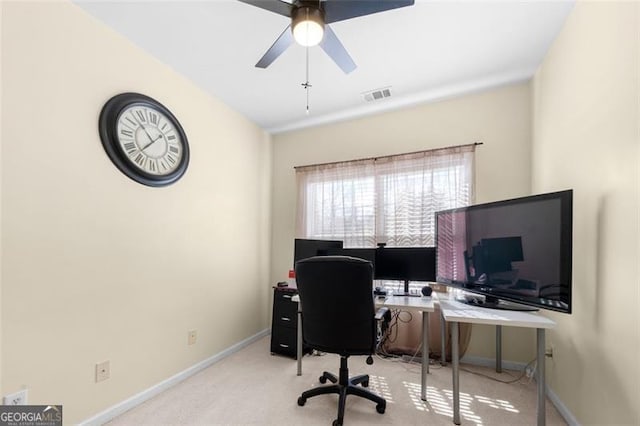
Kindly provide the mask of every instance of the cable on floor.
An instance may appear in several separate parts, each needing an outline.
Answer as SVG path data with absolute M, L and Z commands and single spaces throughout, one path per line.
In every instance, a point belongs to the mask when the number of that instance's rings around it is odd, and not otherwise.
M 484 377 L 502 383 L 507 384 L 511 384 L 520 381 L 527 373 L 528 368 L 536 362 L 536 357 L 526 365 L 518 376 L 511 380 L 503 380 L 484 373 L 474 371 L 464 368 L 460 368 L 460 370 L 476 375 Z M 505 371 L 505 375 L 506 374 L 513 377 L 508 371 Z M 533 377 L 531 375 L 530 379 Z

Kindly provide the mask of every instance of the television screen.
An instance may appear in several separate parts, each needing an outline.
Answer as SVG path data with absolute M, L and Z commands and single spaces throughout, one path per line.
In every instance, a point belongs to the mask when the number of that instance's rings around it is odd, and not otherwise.
M 343 242 L 336 240 L 326 240 L 304 239 L 295 239 L 294 244 L 294 268 L 297 261 L 307 258 L 320 255 L 320 256 L 328 254 L 328 250 L 333 249 L 341 249 L 343 246 Z
M 487 307 L 503 307 L 499 301 L 506 300 L 536 307 L 570 313 L 572 284 L 571 276 L 572 262 L 572 190 L 568 190 L 436 212 L 436 282 L 487 296 Z
M 374 274 L 374 279 L 385 280 L 424 281 L 435 281 L 435 247 L 385 247 L 376 250 Z

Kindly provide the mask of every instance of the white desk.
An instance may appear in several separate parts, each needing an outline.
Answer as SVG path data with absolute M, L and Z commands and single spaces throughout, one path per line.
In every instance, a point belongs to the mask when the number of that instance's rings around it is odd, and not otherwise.
M 379 298 L 375 298 L 375 303 L 378 308 L 382 306 L 394 309 L 413 309 L 422 311 L 422 365 L 421 388 L 421 396 L 422 400 L 426 401 L 426 391 L 427 387 L 426 383 L 429 366 L 429 341 L 428 337 L 429 325 L 429 313 L 435 311 L 434 300 L 436 298 L 428 297 L 392 296 L 383 299 Z M 295 295 L 292 299 L 292 301 L 298 302 L 297 349 L 297 374 L 299 377 L 302 373 L 302 324 L 301 309 L 299 301 L 299 296 Z
M 470 323 L 533 328 L 537 328 L 537 426 L 545 426 L 545 330 L 555 327 L 556 323 L 550 319 L 535 313 L 515 311 L 498 310 L 472 306 L 451 300 L 439 300 L 443 318 L 451 324 L 453 390 L 454 406 L 453 421 L 456 425 L 460 425 L 459 376 L 459 361 L 458 322 Z

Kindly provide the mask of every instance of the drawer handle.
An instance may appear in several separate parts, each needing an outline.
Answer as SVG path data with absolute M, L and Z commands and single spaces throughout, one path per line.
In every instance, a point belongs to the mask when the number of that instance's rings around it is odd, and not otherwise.
M 290 299 L 293 297 L 290 295 L 283 295 L 282 297 L 285 298 Z
M 285 348 L 289 348 L 289 345 L 283 344 L 279 344 L 279 346 Z
M 291 318 L 285 317 L 281 317 L 281 320 L 286 321 L 291 321 Z

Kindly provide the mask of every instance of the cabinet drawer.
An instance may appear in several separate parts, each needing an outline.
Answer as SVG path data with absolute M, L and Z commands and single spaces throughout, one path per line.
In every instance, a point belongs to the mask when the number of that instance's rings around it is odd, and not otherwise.
M 284 327 L 296 329 L 297 327 L 297 310 L 285 309 L 281 309 L 273 311 L 273 322 L 272 327 Z
M 276 326 L 272 328 L 271 345 L 271 352 L 283 354 L 295 357 L 297 350 L 296 345 L 297 339 L 296 330 L 288 327 L 278 327 Z
M 294 302 L 290 299 L 297 294 L 296 292 L 286 291 L 277 291 L 277 289 L 274 293 L 274 305 L 284 306 L 289 305 L 297 306 L 297 302 Z

